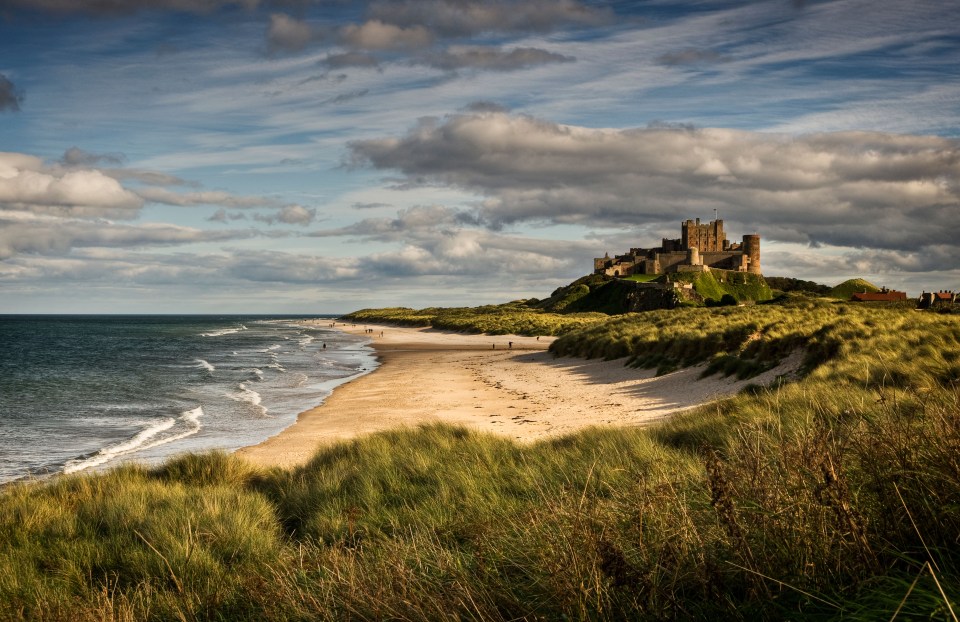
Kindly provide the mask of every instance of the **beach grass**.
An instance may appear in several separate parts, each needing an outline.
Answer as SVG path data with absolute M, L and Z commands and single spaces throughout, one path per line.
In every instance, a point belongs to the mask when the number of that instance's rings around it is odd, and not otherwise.
M 960 591 L 960 317 L 911 311 L 895 306 L 824 302 L 800 297 L 781 304 L 634 314 L 590 325 L 554 342 L 558 352 L 597 357 L 630 357 L 634 365 L 671 367 L 734 357 L 714 372 L 739 373 L 741 364 L 769 365 L 797 350 L 805 352 L 804 374 L 681 414 L 651 428 L 594 429 L 529 445 L 444 424 L 387 432 L 322 448 L 309 463 L 292 471 L 255 469 L 237 457 L 220 453 L 182 457 L 154 469 L 134 467 L 9 486 L 0 498 L 0 619 L 95 620 L 335 620 L 790 619 L 957 619 Z
M 527 300 L 497 305 L 489 305 L 477 307 L 412 309 L 406 308 L 364 309 L 343 316 L 342 321 L 356 323 L 389 323 L 405 326 L 418 326 L 469 333 L 484 333 L 496 335 L 513 334 L 530 336 L 563 334 L 606 321 L 610 316 L 596 312 L 574 313 L 555 313 L 531 306 Z M 565 298 L 562 305 L 573 303 L 578 298 L 576 293 Z M 581 296 L 589 293 L 589 289 L 585 286 Z

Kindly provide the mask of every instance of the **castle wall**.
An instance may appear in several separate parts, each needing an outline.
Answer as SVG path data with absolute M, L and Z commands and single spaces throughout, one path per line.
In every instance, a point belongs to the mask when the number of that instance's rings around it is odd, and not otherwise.
M 725 252 L 711 252 L 701 253 L 702 264 L 713 268 L 737 271 L 741 269 L 743 253 L 736 251 L 727 251 Z
M 682 251 L 687 249 L 682 243 L 682 239 L 673 239 L 663 238 L 661 246 L 659 250 L 662 252 L 677 252 Z
M 674 272 L 677 266 L 687 263 L 688 252 L 684 251 L 677 251 L 679 252 L 659 253 L 658 255 L 659 265 L 661 273 Z

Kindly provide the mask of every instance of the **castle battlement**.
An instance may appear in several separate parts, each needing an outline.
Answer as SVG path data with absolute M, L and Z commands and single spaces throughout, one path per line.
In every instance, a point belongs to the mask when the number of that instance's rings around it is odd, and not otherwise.
M 712 268 L 718 269 L 761 274 L 760 255 L 760 236 L 755 234 L 743 235 L 741 243 L 730 243 L 726 238 L 722 220 L 714 220 L 707 224 L 701 224 L 699 219 L 688 220 L 681 223 L 681 237 L 677 239 L 663 239 L 660 248 L 631 248 L 629 252 L 612 258 L 608 255 L 594 260 L 594 273 L 618 277 L 642 274 L 660 274 L 673 272 L 708 271 Z

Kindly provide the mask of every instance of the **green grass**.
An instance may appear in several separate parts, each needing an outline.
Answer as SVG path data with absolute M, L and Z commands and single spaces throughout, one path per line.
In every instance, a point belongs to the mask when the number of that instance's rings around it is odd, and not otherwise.
M 830 289 L 828 296 L 834 298 L 842 300 L 849 300 L 854 293 L 867 292 L 877 292 L 881 289 L 866 280 L 860 278 L 856 278 L 845 281 Z
M 823 296 L 829 296 L 831 288 L 825 285 L 811 281 L 802 280 L 790 277 L 780 277 L 764 275 L 764 279 L 772 290 L 782 293 L 795 292 L 805 292 L 812 295 Z
M 663 372 L 708 361 L 720 361 L 734 358 L 744 363 L 756 363 L 772 367 L 795 349 L 804 348 L 807 352 L 807 362 L 810 367 L 832 355 L 843 338 L 833 336 L 829 329 L 851 314 L 866 313 L 870 311 L 813 299 L 797 299 L 784 304 L 707 309 L 685 308 L 624 315 L 562 337 L 551 345 L 551 350 L 560 355 L 612 359 L 630 356 L 630 364 L 646 368 L 658 368 Z
M 559 335 L 603 321 L 608 316 L 601 313 L 552 313 L 531 305 L 525 300 L 511 303 L 470 308 L 431 308 L 416 310 L 405 308 L 367 309 L 354 312 L 343 317 L 343 321 L 361 324 L 382 322 L 408 326 L 429 326 L 440 329 L 473 333 L 535 335 Z
M 717 270 L 713 270 L 709 272 L 681 272 L 668 275 L 669 281 L 685 283 L 692 283 L 696 292 L 705 300 L 720 301 L 726 293 L 730 295 L 740 302 L 753 301 L 764 301 L 772 299 L 773 295 L 763 276 L 747 273 Z
M 782 304 L 633 314 L 593 324 L 556 341 L 558 351 L 585 356 L 632 356 L 635 363 L 676 365 L 723 360 L 771 364 L 795 348 L 805 348 L 807 373 L 797 381 L 755 388 L 648 429 L 595 429 L 529 446 L 447 425 L 389 432 L 324 448 L 305 466 L 293 471 L 257 470 L 228 454 L 183 457 L 153 470 L 125 467 L 100 475 L 81 475 L 6 487 L 0 497 L 0 619 L 84 620 L 458 620 L 795 619 L 892 619 L 952 620 L 960 597 L 960 317 L 801 298 Z
M 626 280 L 644 283 L 654 281 L 662 277 L 664 275 L 654 274 L 637 274 L 623 278 Z

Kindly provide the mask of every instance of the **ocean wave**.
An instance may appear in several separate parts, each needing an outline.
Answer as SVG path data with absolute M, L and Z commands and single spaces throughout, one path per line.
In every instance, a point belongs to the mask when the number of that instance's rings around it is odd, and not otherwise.
M 307 385 L 309 381 L 309 377 L 305 374 L 301 373 L 297 373 L 292 381 L 289 386 L 293 388 L 301 388 Z
M 119 457 L 148 449 L 182 439 L 197 433 L 202 428 L 199 419 L 203 414 L 202 407 L 198 407 L 184 412 L 177 418 L 168 417 L 149 426 L 130 439 L 101 449 L 91 456 L 68 461 L 62 472 L 67 474 L 76 472 L 104 464 Z M 180 424 L 185 429 L 169 436 L 156 437 Z
M 239 391 L 228 395 L 232 399 L 250 404 L 259 410 L 261 416 L 266 416 L 267 411 L 268 409 L 261 404 L 262 398 L 261 394 L 249 388 L 243 383 L 239 383 L 238 386 Z
M 236 333 L 247 329 L 246 325 L 241 324 L 236 327 L 228 328 L 217 330 L 207 333 L 201 333 L 201 337 L 217 337 Z
M 195 359 L 196 366 L 200 368 L 204 369 L 212 373 L 216 369 L 214 365 L 211 364 L 207 361 L 203 359 Z
M 265 367 L 275 369 L 281 372 L 285 372 L 286 370 L 284 366 L 279 362 L 279 355 L 275 352 L 268 352 L 268 355 L 271 360 L 271 362 L 265 365 Z

